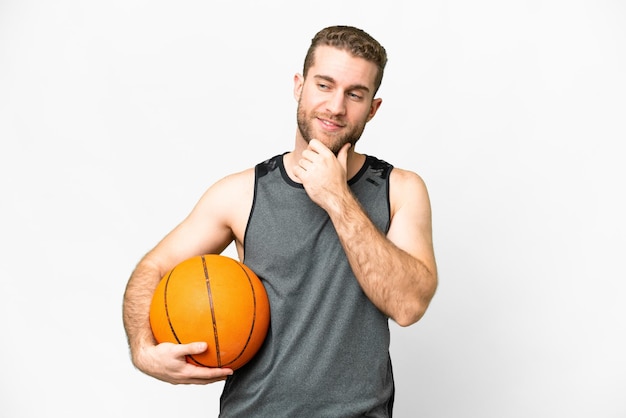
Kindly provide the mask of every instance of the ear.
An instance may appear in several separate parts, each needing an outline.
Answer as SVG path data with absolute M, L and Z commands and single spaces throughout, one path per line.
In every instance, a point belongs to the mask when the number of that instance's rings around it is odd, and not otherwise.
M 301 74 L 297 73 L 294 76 L 294 97 L 297 101 L 299 100 L 301 95 L 304 82 L 304 78 Z
M 373 99 L 370 108 L 368 116 L 367 121 L 368 122 L 374 117 L 380 107 L 382 103 L 382 99 L 380 98 L 375 98 L 377 99 Z

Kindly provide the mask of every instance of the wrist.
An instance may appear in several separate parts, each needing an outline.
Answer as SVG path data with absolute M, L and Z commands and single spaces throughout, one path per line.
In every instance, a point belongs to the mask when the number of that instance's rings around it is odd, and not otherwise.
M 155 347 L 157 343 L 152 335 L 150 335 L 149 338 L 145 338 L 136 341 L 130 345 L 130 353 L 132 362 L 138 369 L 143 370 L 147 362 L 147 357 L 150 357 L 148 352 L 150 348 Z

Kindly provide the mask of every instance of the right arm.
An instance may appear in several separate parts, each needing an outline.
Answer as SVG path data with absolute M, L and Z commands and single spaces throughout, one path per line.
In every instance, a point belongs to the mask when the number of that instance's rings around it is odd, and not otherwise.
M 185 356 L 200 353 L 206 350 L 206 342 L 196 342 L 188 344 L 157 343 L 153 336 L 149 320 L 150 305 L 154 291 L 162 277 L 177 264 L 194 256 L 206 254 L 220 254 L 234 239 L 241 259 L 243 236 L 252 203 L 254 179 L 254 171 L 251 169 L 226 177 L 216 183 L 207 190 L 187 217 L 150 251 L 141 259 L 128 281 L 123 300 L 123 319 L 133 363 L 141 371 L 160 380 L 175 384 L 205 384 L 223 380 L 232 373 L 231 369 L 210 368 L 197 366 L 187 363 Z

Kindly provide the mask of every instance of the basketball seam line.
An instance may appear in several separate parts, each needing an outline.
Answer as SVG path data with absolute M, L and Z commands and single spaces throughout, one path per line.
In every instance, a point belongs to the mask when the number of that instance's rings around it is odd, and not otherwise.
M 243 271 L 246 276 L 251 289 L 253 302 L 253 309 L 252 322 L 250 330 L 248 337 L 244 346 L 238 355 L 228 364 L 231 364 L 239 359 L 245 352 L 248 346 L 254 332 L 256 320 L 257 306 L 257 300 L 255 291 L 254 286 L 250 277 L 244 267 L 239 263 L 235 260 L 233 260 Z
M 221 357 L 220 353 L 219 342 L 219 336 L 217 327 L 217 323 L 215 315 L 215 311 L 211 288 L 210 279 L 207 266 L 206 261 L 204 256 L 201 257 L 204 271 L 206 288 L 209 300 L 211 315 L 212 322 L 214 335 L 216 354 L 217 366 L 222 367 Z
M 178 343 L 181 344 L 181 342 L 177 335 L 170 317 L 167 300 L 168 292 L 167 292 L 170 280 L 171 277 L 174 270 L 173 268 L 172 270 L 168 276 L 164 287 L 164 306 L 168 323 L 169 326 L 172 333 L 172 334 Z

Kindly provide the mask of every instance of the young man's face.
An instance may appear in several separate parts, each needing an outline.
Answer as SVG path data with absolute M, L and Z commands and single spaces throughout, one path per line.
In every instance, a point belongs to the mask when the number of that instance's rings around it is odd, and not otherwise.
M 336 154 L 348 141 L 354 145 L 361 135 L 367 122 L 374 116 L 382 101 L 381 99 L 373 99 L 377 69 L 376 65 L 361 58 L 354 57 L 345 51 L 327 46 L 321 46 L 316 49 L 314 65 L 309 68 L 306 80 L 299 73 L 295 77 L 294 95 L 298 101 L 297 119 L 298 123 L 298 137 L 308 143 L 313 138 L 318 139 Z

